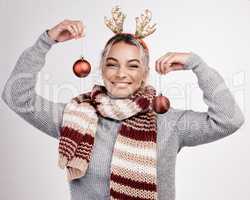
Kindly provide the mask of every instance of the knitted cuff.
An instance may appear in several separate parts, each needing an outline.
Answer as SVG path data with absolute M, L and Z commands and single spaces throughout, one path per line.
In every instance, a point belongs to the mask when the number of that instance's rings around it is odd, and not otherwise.
M 68 181 L 70 181 L 81 177 L 85 175 L 88 165 L 87 163 L 83 163 L 83 164 L 81 167 L 79 164 L 80 168 L 81 169 L 76 168 L 75 166 L 73 167 L 67 166 L 66 173 L 67 173 L 67 177 Z M 83 161 L 86 162 L 86 160 Z
M 48 34 L 48 30 L 45 31 L 40 35 L 36 41 L 35 46 L 35 48 L 39 50 L 39 51 L 43 53 L 47 53 L 50 48 L 51 48 L 53 44 L 57 43 L 57 42 L 53 40 L 50 38 L 49 38 Z
M 54 40 L 49 37 L 48 33 L 49 29 L 46 29 L 45 33 L 47 38 L 48 38 L 49 43 L 54 44 L 60 42 L 58 40 Z
M 189 70 L 192 69 L 192 70 L 196 68 L 198 66 L 199 66 L 200 63 L 203 62 L 202 58 L 200 56 L 193 52 L 190 52 L 191 54 L 187 59 L 185 62 L 184 67 L 185 70 Z
M 68 180 L 72 180 L 78 178 L 85 175 L 86 171 L 87 170 L 90 157 L 90 155 L 91 152 L 87 152 L 89 153 L 89 155 L 88 156 L 87 156 L 83 154 L 83 150 L 87 148 L 80 145 L 77 148 L 76 152 L 75 157 L 74 157 L 68 162 L 67 167 L 67 176 Z M 86 158 L 87 157 L 89 158 Z

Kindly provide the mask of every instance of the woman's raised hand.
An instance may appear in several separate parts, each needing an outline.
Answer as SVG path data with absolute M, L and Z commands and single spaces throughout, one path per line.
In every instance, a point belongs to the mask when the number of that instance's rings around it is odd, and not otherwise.
M 78 39 L 85 36 L 85 32 L 86 26 L 81 22 L 83 21 L 75 20 L 69 20 L 65 19 L 54 27 L 50 29 L 49 29 L 48 33 L 49 37 L 53 40 L 57 40 L 59 42 L 63 42 L 72 39 Z
M 191 54 L 190 52 L 186 53 L 174 52 L 169 52 L 167 53 L 158 59 L 156 60 L 155 64 L 155 68 L 157 72 L 161 74 L 165 74 L 171 71 L 177 70 L 181 70 L 184 69 L 184 66 L 187 59 Z

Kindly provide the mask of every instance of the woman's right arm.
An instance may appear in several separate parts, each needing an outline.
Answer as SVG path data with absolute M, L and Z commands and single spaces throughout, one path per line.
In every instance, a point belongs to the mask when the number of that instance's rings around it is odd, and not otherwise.
M 45 58 L 47 53 L 56 41 L 52 39 L 48 36 L 48 29 L 42 33 L 34 44 L 30 47 L 24 50 L 18 59 L 14 68 L 11 74 L 6 83 L 1 97 L 8 106 L 11 109 L 21 117 L 28 122 L 45 133 L 57 139 L 59 138 L 59 127 L 61 123 L 62 119 L 62 115 L 65 103 L 56 103 L 48 100 L 42 97 L 36 93 L 35 89 L 37 78 L 39 72 L 45 64 Z

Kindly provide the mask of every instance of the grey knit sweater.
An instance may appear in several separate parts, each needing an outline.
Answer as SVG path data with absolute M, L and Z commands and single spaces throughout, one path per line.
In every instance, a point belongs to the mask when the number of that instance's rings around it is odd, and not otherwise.
M 219 73 L 214 69 L 210 67 L 196 54 L 192 52 L 191 56 L 187 60 L 185 64 L 185 69 L 191 69 L 197 77 L 199 87 L 203 92 L 203 100 L 208 106 L 207 112 L 199 112 L 191 110 L 186 110 L 176 109 L 171 107 L 167 113 L 157 115 L 157 177 L 158 200 L 175 200 L 175 171 L 176 157 L 181 148 L 188 146 L 193 146 L 211 142 L 220 139 L 233 133 L 244 123 L 244 118 L 243 114 Z M 25 120 L 45 133 L 54 138 L 59 139 L 59 127 L 62 120 L 62 113 L 66 103 L 58 103 L 49 101 L 36 93 L 35 88 L 37 77 L 39 72 L 45 64 L 46 54 L 56 42 L 50 39 L 46 31 L 44 31 L 32 46 L 24 50 L 20 56 L 6 84 L 2 94 L 2 98 L 7 105 L 16 113 Z M 122 123 L 101 117 L 99 118 L 98 125 L 90 163 L 85 176 L 79 179 L 69 182 L 71 198 L 73 200 L 100 200 L 109 199 L 109 180 L 112 150 L 117 136 L 117 129 Z

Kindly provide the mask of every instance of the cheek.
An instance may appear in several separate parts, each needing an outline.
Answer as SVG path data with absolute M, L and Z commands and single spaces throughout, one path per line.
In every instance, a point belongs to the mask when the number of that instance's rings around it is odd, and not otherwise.
M 105 69 L 102 71 L 102 75 L 103 79 L 110 79 L 110 78 L 113 74 L 111 70 Z
M 144 74 L 143 73 L 145 72 L 141 71 L 136 71 L 138 72 L 134 72 L 132 75 L 134 80 L 134 82 L 139 83 L 142 81 L 144 76 L 143 77 Z

